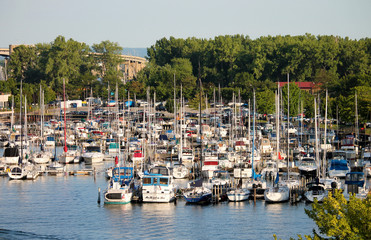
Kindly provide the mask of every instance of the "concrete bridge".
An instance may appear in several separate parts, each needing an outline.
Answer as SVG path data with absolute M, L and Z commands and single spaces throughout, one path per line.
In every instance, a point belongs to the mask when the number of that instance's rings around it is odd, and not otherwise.
M 125 55 L 121 55 L 119 56 L 123 59 L 123 63 L 121 63 L 118 67 L 124 74 L 124 81 L 130 80 L 134 79 L 139 71 L 143 69 L 146 65 L 147 61 L 145 58 L 134 56 Z M 0 56 L 11 59 L 11 55 L 13 51 L 13 49 L 21 45 L 9 45 L 9 48 L 0 48 Z M 33 46 L 31 45 L 25 45 L 28 46 Z

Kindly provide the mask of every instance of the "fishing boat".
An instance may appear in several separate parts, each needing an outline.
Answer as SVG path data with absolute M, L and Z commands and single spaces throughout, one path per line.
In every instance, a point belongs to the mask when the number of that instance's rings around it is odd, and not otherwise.
M 156 166 L 151 169 L 149 174 L 143 176 L 142 181 L 142 194 L 143 202 L 154 202 L 163 203 L 170 202 L 175 200 L 175 194 L 176 188 L 173 182 L 173 178 L 170 172 L 169 168 L 162 166 Z
M 188 204 L 205 204 L 210 203 L 212 197 L 212 193 L 210 189 L 205 187 L 196 187 L 192 189 L 183 193 L 184 198 Z

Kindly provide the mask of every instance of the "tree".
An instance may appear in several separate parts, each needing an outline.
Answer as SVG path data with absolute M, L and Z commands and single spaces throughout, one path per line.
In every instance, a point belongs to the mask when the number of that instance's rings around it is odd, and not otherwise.
M 275 95 L 273 91 L 267 88 L 265 88 L 264 91 L 260 91 L 256 93 L 256 98 L 257 112 L 264 114 L 271 114 L 275 112 Z
M 313 230 L 314 236 L 305 235 L 304 237 L 298 235 L 299 240 L 305 239 L 310 240 L 312 239 L 317 240 L 329 239 L 334 240 L 342 239 L 353 240 L 362 240 L 371 239 L 371 199 L 367 198 L 363 200 L 357 198 L 352 194 L 348 202 L 340 191 L 336 190 L 333 196 L 331 192 L 330 192 L 328 197 L 324 199 L 324 203 L 319 203 L 316 201 L 311 205 L 312 209 L 305 209 L 305 213 L 315 222 L 319 230 L 319 234 L 314 228 Z M 273 239 L 277 239 L 276 234 Z M 324 235 L 329 236 L 325 239 Z
M 321 234 L 325 234 L 331 238 L 329 239 L 371 239 L 371 199 L 369 198 L 362 200 L 357 198 L 352 194 L 348 203 L 340 191 L 336 191 L 333 197 L 330 192 L 328 197 L 324 201 L 322 205 L 316 202 L 312 205 L 312 210 L 305 209 L 305 211 L 308 216 L 315 221 Z M 317 235 L 315 230 L 312 231 Z
M 123 61 L 121 57 L 122 52 L 123 48 L 117 43 L 112 42 L 108 41 L 103 41 L 98 44 L 93 44 L 92 49 L 94 53 L 94 57 L 96 69 L 98 72 L 98 77 L 101 78 L 103 84 L 105 85 L 110 84 L 110 87 L 114 87 L 117 81 L 123 77 L 122 73 L 118 69 L 119 64 Z

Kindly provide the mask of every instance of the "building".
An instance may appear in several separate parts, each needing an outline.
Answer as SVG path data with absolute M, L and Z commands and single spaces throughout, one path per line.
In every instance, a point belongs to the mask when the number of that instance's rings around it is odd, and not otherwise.
M 9 106 L 9 98 L 11 95 L 12 94 L 7 94 L 1 93 L 0 96 L 0 109 L 4 108 L 8 108 Z
M 309 93 L 314 94 L 318 93 L 321 89 L 321 83 L 307 82 L 291 82 L 289 83 L 294 83 L 302 90 L 309 92 Z M 279 84 L 280 88 L 281 88 L 287 84 L 287 82 L 279 82 Z

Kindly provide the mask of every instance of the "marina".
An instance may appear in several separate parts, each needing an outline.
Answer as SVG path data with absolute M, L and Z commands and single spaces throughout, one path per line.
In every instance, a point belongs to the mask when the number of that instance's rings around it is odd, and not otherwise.
M 256 124 L 254 117 L 244 119 L 253 125 L 250 130 L 243 124 L 228 124 L 230 118 L 239 119 L 239 110 L 218 124 L 207 121 L 208 117 L 198 118 L 187 117 L 186 111 L 181 113 L 184 117 L 177 121 L 169 114 L 156 118 L 152 107 L 127 109 L 127 120 L 119 118 L 120 109 L 114 108 L 115 114 L 89 119 L 96 112 L 90 106 L 85 120 L 55 116 L 42 124 L 43 129 L 31 123 L 27 128 L 26 137 L 17 144 L 9 143 L 0 150 L 3 163 L 1 182 L 1 205 L 5 220 L 0 224 L 3 234 L 22 239 L 44 238 L 49 239 L 121 238 L 121 230 L 125 228 L 125 235 L 132 239 L 146 238 L 157 239 L 223 238 L 248 239 L 272 239 L 274 234 L 284 239 L 301 234 L 310 234 L 315 225 L 304 212 L 315 199 L 321 201 L 334 189 L 343 190 L 346 198 L 352 193 L 363 200 L 368 195 L 370 183 L 367 170 L 369 159 L 367 144 L 355 154 L 354 137 L 346 134 L 340 145 L 344 147 L 316 155 L 316 147 L 301 149 L 298 143 L 309 144 L 312 129 L 308 126 L 306 134 L 291 134 L 297 140 L 287 146 L 288 129 L 281 126 L 277 117 L 271 120 L 270 130 L 265 130 L 265 123 Z M 30 136 L 37 131 L 43 131 L 42 138 Z M 201 139 L 197 133 L 200 129 L 197 122 L 202 121 Z M 220 127 L 225 126 L 226 135 L 221 135 Z M 68 162 L 66 157 L 69 152 L 72 157 Z M 13 158 L 6 164 L 8 155 Z M 17 220 L 22 214 L 22 221 Z M 63 228 L 70 230 L 67 234 Z M 224 111 L 220 109 L 221 117 Z M 40 160 L 44 155 L 46 160 Z

